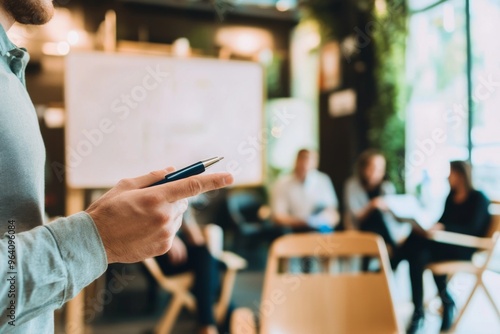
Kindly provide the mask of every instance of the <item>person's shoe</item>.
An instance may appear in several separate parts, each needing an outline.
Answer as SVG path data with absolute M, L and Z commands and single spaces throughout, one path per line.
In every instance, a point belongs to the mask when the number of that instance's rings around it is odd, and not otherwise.
M 441 331 L 443 332 L 447 332 L 452 326 L 454 321 L 455 313 L 455 306 L 454 302 L 450 302 L 452 303 L 443 303 L 443 311 L 442 320 Z
M 447 294 L 441 299 L 443 302 L 443 321 L 441 324 L 441 331 L 444 332 L 448 331 L 451 327 L 453 324 L 454 319 L 455 321 L 455 303 L 449 294 Z
M 414 334 L 418 332 L 418 330 L 422 328 L 424 324 L 425 318 L 424 311 L 422 310 L 416 310 L 413 315 L 409 326 L 407 330 L 407 334 Z

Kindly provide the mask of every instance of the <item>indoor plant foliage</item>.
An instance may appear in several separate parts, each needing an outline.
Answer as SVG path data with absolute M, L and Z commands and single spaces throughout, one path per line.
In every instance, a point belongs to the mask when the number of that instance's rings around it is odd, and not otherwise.
M 375 66 L 374 70 L 376 87 L 376 98 L 373 106 L 369 113 L 369 122 L 370 126 L 369 139 L 371 145 L 383 151 L 387 158 L 389 179 L 394 182 L 401 192 L 404 188 L 405 128 L 406 100 L 405 87 L 405 49 L 407 34 L 407 27 L 408 9 L 405 0 L 386 0 L 383 9 L 378 6 L 373 7 L 374 26 L 373 33 L 373 40 L 375 44 Z
M 368 110 L 358 110 L 367 118 L 368 134 L 360 134 L 366 138 L 369 146 L 380 149 L 386 156 L 388 164 L 388 178 L 395 183 L 399 191 L 404 190 L 405 130 L 405 50 L 407 31 L 408 8 L 406 0 L 359 0 L 355 1 L 309 0 L 304 3 L 307 14 L 315 18 L 321 24 L 323 41 L 334 40 L 341 42 L 353 36 L 357 41 L 356 51 L 359 59 L 360 52 L 375 53 L 367 58 L 374 58 L 373 66 L 368 66 L 367 70 L 374 79 L 372 88 L 375 92 L 373 100 Z M 356 62 L 350 62 L 345 66 L 354 66 Z

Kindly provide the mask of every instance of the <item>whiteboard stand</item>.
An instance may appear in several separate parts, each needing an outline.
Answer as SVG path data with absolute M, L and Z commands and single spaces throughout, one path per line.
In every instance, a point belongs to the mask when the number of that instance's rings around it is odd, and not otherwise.
M 65 332 L 69 334 L 84 334 L 85 332 L 84 312 L 85 300 L 85 288 L 81 292 L 66 304 Z M 69 187 L 67 188 L 66 205 L 66 217 L 82 211 L 85 209 L 85 189 L 73 189 Z
M 66 304 L 65 332 L 71 334 L 84 334 L 85 332 L 84 307 L 85 309 L 85 288 Z M 103 28 L 103 46 L 105 51 L 110 52 L 116 51 L 117 38 L 116 29 L 116 12 L 110 10 L 105 13 L 105 19 L 102 24 Z M 68 186 L 67 188 L 66 203 L 66 216 L 69 216 L 85 210 L 85 189 L 76 189 Z

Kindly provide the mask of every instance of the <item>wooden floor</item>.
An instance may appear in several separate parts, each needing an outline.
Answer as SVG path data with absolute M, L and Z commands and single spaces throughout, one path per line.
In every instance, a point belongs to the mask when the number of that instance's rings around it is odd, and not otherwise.
M 471 334 L 487 334 L 500 333 L 500 322 L 484 295 L 481 291 L 473 300 L 456 333 Z M 150 333 L 160 314 L 152 315 L 117 317 L 110 319 L 105 318 L 93 324 L 89 329 L 89 333 L 100 334 L 118 333 L 123 334 L 141 334 Z M 234 300 L 238 306 L 245 306 L 257 310 L 260 300 L 260 295 L 262 287 L 263 271 L 248 271 L 240 273 L 237 280 L 234 295 Z M 403 323 L 407 324 L 413 311 L 410 299 L 410 284 L 408 280 L 408 269 L 406 263 L 402 263 L 394 276 L 395 298 L 398 313 Z M 433 300 L 435 289 L 431 275 L 427 272 L 425 276 L 426 298 L 428 305 L 425 325 L 420 333 L 431 334 L 439 333 L 440 323 L 440 318 L 437 314 L 439 306 L 438 299 Z M 466 275 L 454 277 L 450 285 L 451 290 L 458 305 L 462 305 L 465 294 L 472 287 L 473 278 Z M 195 318 L 186 312 L 181 315 L 173 333 L 184 334 L 196 333 Z M 486 284 L 492 287 L 494 297 L 500 305 L 500 275 L 493 274 L 486 276 Z

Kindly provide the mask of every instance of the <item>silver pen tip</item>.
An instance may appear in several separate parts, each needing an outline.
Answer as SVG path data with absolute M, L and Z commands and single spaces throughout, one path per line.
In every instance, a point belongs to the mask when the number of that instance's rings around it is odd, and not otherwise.
M 222 157 L 216 157 L 208 159 L 202 161 L 203 165 L 204 165 L 205 169 L 222 160 L 223 159 L 225 159 Z

